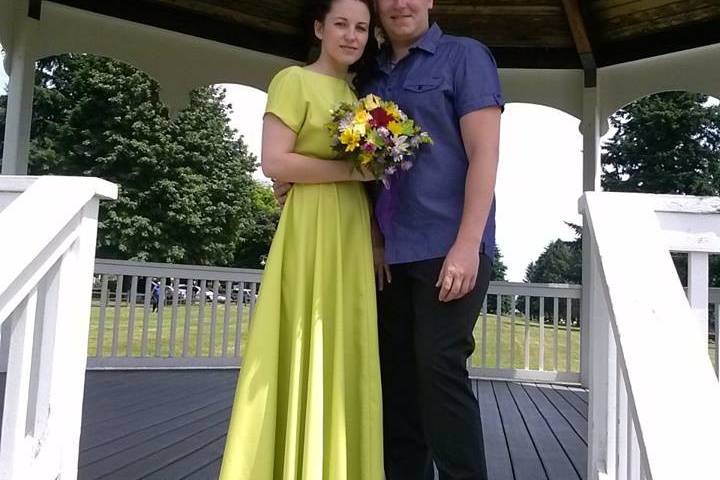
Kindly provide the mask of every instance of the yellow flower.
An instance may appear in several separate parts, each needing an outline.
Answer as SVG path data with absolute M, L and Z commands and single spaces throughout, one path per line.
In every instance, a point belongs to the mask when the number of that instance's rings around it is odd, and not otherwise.
M 360 135 L 353 130 L 355 129 L 346 129 L 340 136 L 340 140 L 342 144 L 346 145 L 346 151 L 351 152 L 359 145 Z
M 357 134 L 358 136 L 362 136 L 366 134 L 366 130 L 368 125 L 367 123 L 353 123 L 352 128 L 353 132 Z
M 380 107 L 380 98 L 375 95 L 371 94 L 368 94 L 364 99 L 365 108 L 371 111 L 375 109 L 376 108 Z
M 372 117 L 368 112 L 367 110 L 363 109 L 358 109 L 355 113 L 354 122 L 357 123 L 368 123 L 372 118 Z
M 359 156 L 360 161 L 363 166 L 367 165 L 372 161 L 373 157 L 372 153 L 368 153 L 364 152 L 366 153 L 361 153 Z
M 386 112 L 390 115 L 396 120 L 400 119 L 401 116 L 400 111 L 397 105 L 393 103 L 389 103 L 385 108 Z
M 394 121 L 390 121 L 387 127 L 388 129 L 393 135 L 398 136 L 403 132 L 403 126 L 399 123 Z

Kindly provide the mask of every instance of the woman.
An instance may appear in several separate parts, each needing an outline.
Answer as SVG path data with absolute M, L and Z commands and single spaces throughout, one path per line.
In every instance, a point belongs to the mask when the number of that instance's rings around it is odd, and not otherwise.
M 370 237 L 370 213 L 362 181 L 373 180 L 367 172 L 353 170 L 347 161 L 336 159 L 325 125 L 330 119 L 329 110 L 341 101 L 353 101 L 356 97 L 347 82 L 348 68 L 361 58 L 370 32 L 371 0 L 333 0 L 321 2 L 313 26 L 321 45 L 319 60 L 307 67 L 290 67 L 278 73 L 270 84 L 263 128 L 262 167 L 266 176 L 294 184 L 286 202 L 268 258 L 261 291 L 237 389 L 220 478 L 224 480 L 276 480 L 280 479 L 329 480 L 381 480 L 383 476 L 381 399 L 372 251 Z

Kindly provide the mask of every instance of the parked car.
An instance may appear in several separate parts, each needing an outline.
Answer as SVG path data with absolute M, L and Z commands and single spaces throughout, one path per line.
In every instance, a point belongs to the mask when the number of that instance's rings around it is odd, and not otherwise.
M 204 297 L 206 302 L 212 302 L 213 298 L 217 297 L 217 302 L 225 302 L 226 296 L 221 294 L 216 294 L 212 289 L 206 288 L 204 292 Z M 178 299 L 182 301 L 188 301 L 188 288 L 186 284 L 180 284 L 178 287 Z M 198 285 L 192 285 L 192 296 L 191 301 L 197 301 L 200 299 L 201 289 Z
M 182 301 L 188 301 L 188 288 L 186 284 L 178 284 L 178 299 Z M 192 284 L 191 289 L 191 296 L 190 300 L 192 301 L 194 299 L 199 298 L 200 291 L 200 287 Z
M 253 293 L 251 289 L 247 288 L 242 288 L 242 303 L 250 303 Z M 240 294 L 240 287 L 237 285 L 232 287 L 231 298 L 232 300 L 237 301 Z M 254 296 L 257 298 L 257 295 Z

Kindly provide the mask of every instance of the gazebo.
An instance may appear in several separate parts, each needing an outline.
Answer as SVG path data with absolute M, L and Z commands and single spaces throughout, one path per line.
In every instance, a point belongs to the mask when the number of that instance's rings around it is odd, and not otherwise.
M 431 16 L 446 32 L 474 37 L 488 45 L 496 56 L 506 100 L 554 107 L 580 119 L 583 142 L 583 195 L 579 207 L 584 216 L 582 291 L 568 287 L 559 295 L 553 286 L 493 285 L 490 294 L 505 295 L 555 298 L 555 371 L 557 367 L 557 300 L 581 301 L 580 371 L 555 372 L 543 368 L 542 340 L 539 367 L 533 376 L 511 367 L 479 370 L 477 376 L 572 385 L 589 389 L 586 469 L 574 467 L 579 478 L 677 479 L 716 478 L 712 442 L 720 429 L 714 410 L 720 400 L 720 386 L 707 354 L 708 303 L 720 303 L 708 289 L 708 254 L 720 252 L 720 199 L 600 193 L 600 142 L 610 115 L 629 102 L 657 91 L 686 90 L 720 97 L 720 3 L 716 0 L 436 0 Z M 76 477 L 85 361 L 100 367 L 120 368 L 134 366 L 127 358 L 114 361 L 101 358 L 102 340 L 95 358 L 86 359 L 87 322 L 79 341 L 66 335 L 67 323 L 88 317 L 98 200 L 116 196 L 113 186 L 93 179 L 29 178 L 27 174 L 35 60 L 67 52 L 101 55 L 132 64 L 159 81 L 161 96 L 173 114 L 183 108 L 193 88 L 216 83 L 238 83 L 265 90 L 275 71 L 305 60 L 309 44 L 304 23 L 305 1 L 293 0 L 254 2 L 246 0 L 56 0 L 0 0 L 0 42 L 6 50 L 5 69 L 10 78 L 0 193 L 0 322 L 3 328 L 1 353 L 9 359 L 0 460 L 0 479 Z M 219 301 L 220 288 L 230 291 L 238 279 L 255 287 L 260 273 L 107 262 L 97 262 L 94 273 L 129 277 L 136 288 L 139 276 L 155 276 L 172 282 L 173 329 L 178 315 L 178 279 L 203 278 L 201 291 L 212 288 L 213 313 Z M 687 295 L 680 287 L 668 251 L 689 252 L 690 275 Z M 102 326 L 110 291 L 106 275 L 102 281 Z M 185 349 L 173 366 L 197 366 Z M 69 291 L 67 281 L 86 287 L 86 296 Z M 229 366 L 217 357 L 204 361 L 204 367 Z M 165 363 L 152 358 L 141 365 L 161 368 Z M 117 321 L 113 322 L 113 354 L 116 358 Z M 517 445 L 504 450 L 511 464 Z M 122 296 L 122 280 L 116 281 L 116 299 Z M 674 346 L 674 359 L 667 358 L 668 341 Z M 510 478 L 523 478 L 514 467 Z M 67 369 L 52 368 L 54 359 Z M 547 467 L 542 478 L 553 478 Z M 225 332 L 230 316 L 225 309 Z

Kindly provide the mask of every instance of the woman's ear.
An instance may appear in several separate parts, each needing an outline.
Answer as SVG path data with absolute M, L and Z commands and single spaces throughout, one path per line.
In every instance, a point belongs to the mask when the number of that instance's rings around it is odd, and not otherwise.
M 314 23 L 314 31 L 315 35 L 318 40 L 322 41 L 324 27 L 322 22 L 315 20 Z

